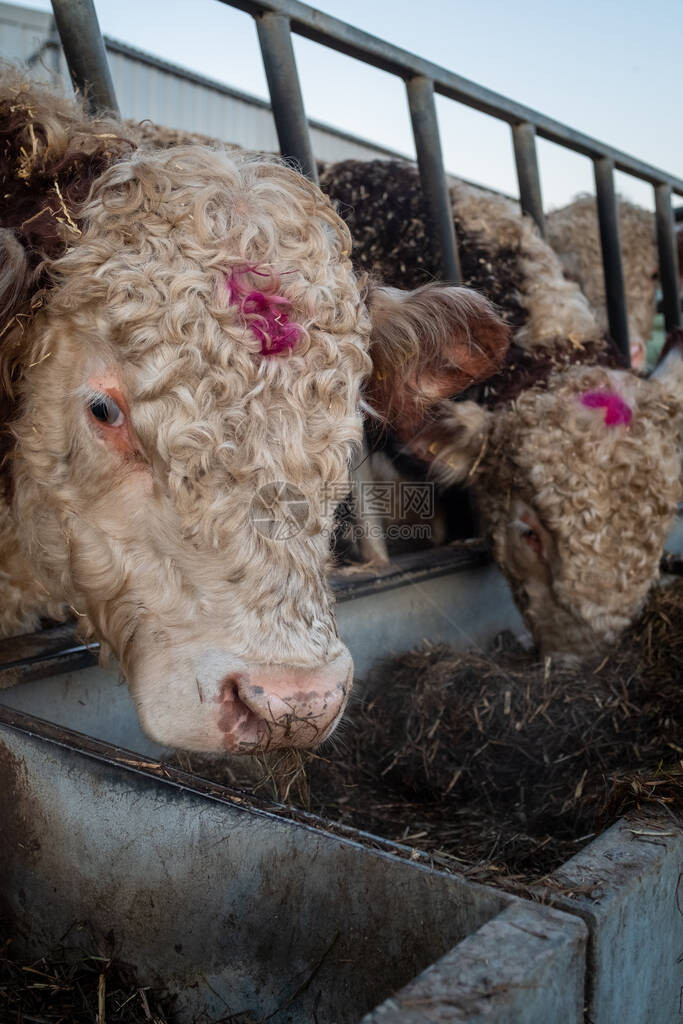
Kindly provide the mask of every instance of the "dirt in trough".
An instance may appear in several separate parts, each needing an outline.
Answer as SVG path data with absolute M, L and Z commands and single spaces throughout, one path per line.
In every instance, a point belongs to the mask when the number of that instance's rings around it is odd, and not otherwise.
M 147 987 L 141 986 L 131 966 L 91 951 L 65 947 L 59 947 L 39 957 L 32 958 L 16 954 L 14 937 L 4 921 L 0 920 L 0 1021 L 4 1024 L 133 1024 L 167 1024 L 171 1019 L 171 1000 L 165 999 Z
M 683 819 L 683 578 L 654 589 L 641 617 L 608 655 L 578 666 L 551 659 L 541 662 L 521 648 L 511 636 L 502 633 L 491 653 L 462 653 L 445 646 L 423 648 L 380 664 L 367 680 L 366 699 L 352 704 L 335 738 L 320 752 L 301 758 L 271 754 L 264 771 L 255 777 L 253 761 L 207 762 L 196 756 L 180 755 L 176 764 L 220 782 L 267 793 L 331 819 L 428 852 L 437 864 L 510 887 L 525 886 L 546 876 L 627 811 L 655 809 Z

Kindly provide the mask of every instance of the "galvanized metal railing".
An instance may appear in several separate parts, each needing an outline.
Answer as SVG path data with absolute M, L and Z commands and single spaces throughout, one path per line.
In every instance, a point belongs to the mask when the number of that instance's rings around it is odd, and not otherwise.
M 511 128 L 521 208 L 534 219 L 541 234 L 544 230 L 543 206 L 535 138 L 539 136 L 593 160 L 610 332 L 626 360 L 630 362 L 626 303 L 619 237 L 618 213 L 613 171 L 620 170 L 654 186 L 660 273 L 666 330 L 680 325 L 679 273 L 672 194 L 683 196 L 682 180 L 428 61 L 295 0 L 219 0 L 252 16 L 256 23 L 282 156 L 297 160 L 303 172 L 315 180 L 316 170 L 292 41 L 292 32 L 404 79 L 433 246 L 441 253 L 445 280 L 460 284 L 461 276 L 453 220 L 443 162 L 435 99 L 435 92 L 506 122 Z M 52 0 L 53 10 L 74 85 L 86 93 L 92 109 L 117 109 L 108 63 L 92 0 Z

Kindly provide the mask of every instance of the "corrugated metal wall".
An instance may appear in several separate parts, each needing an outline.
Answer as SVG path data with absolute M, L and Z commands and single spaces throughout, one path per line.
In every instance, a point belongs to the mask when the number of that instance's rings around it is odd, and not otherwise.
M 231 95 L 226 95 L 208 86 L 177 75 L 158 66 L 151 67 L 128 55 L 110 48 L 108 54 L 118 100 L 124 116 L 139 119 L 149 118 L 159 124 L 198 132 L 238 144 L 250 149 L 271 151 L 279 148 L 272 113 L 267 106 Z
M 118 101 L 123 117 L 139 120 L 149 119 L 167 127 L 193 131 L 256 150 L 278 151 L 278 143 L 271 110 L 267 103 L 116 41 L 105 39 Z M 33 71 L 49 78 L 58 69 L 65 91 L 70 90 L 68 71 L 57 38 L 51 30 L 52 20 L 49 14 L 21 6 L 0 2 L 0 56 L 17 62 L 32 61 Z M 334 161 L 350 158 L 369 159 L 402 155 L 315 122 L 310 122 L 314 153 L 319 160 Z
M 40 12 L 0 2 L 0 55 L 9 58 L 24 60 L 38 49 L 45 37 L 49 16 Z

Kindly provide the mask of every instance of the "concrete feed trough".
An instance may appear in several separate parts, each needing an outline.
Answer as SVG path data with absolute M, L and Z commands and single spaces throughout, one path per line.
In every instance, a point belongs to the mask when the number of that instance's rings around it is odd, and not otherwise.
M 586 928 L 577 918 L 406 861 L 390 843 L 374 842 L 367 849 L 352 832 L 335 835 L 313 820 L 290 821 L 278 817 L 273 810 L 216 788 L 193 788 L 192 778 L 167 770 L 161 778 L 152 765 L 112 747 L 3 711 L 0 738 L 5 785 L 0 803 L 2 818 L 3 901 L 19 931 L 31 933 L 28 942 L 56 941 L 78 921 L 87 921 L 96 937 L 113 936 L 117 955 L 136 964 L 140 979 L 178 993 L 178 1021 L 210 1021 L 227 1014 L 248 1011 L 255 1020 L 353 1022 L 439 957 L 448 956 L 438 969 L 464 1005 L 474 1006 L 481 997 L 481 976 L 463 974 L 452 949 L 462 945 L 469 959 L 489 960 L 495 982 L 488 999 L 501 1021 L 524 1011 L 529 1021 L 581 1019 Z M 522 974 L 535 993 L 518 989 Z
M 86 922 L 99 943 L 136 965 L 140 981 L 177 993 L 177 1024 L 204 1024 L 224 1018 L 339 1024 L 416 1024 L 429 1021 L 543 1022 L 581 1022 L 586 1004 L 591 1024 L 668 1024 L 677 1017 L 683 977 L 683 831 L 668 818 L 646 825 L 636 819 L 619 822 L 556 872 L 535 903 L 430 867 L 428 855 L 214 785 L 159 763 L 164 752 L 141 734 L 127 691 L 115 674 L 93 666 L 94 657 L 63 628 L 0 645 L 1 679 L 22 682 L 2 693 L 0 735 L 3 787 L 0 796 L 0 905 L 29 949 L 48 949 L 76 924 Z M 384 580 L 339 583 L 339 620 L 344 637 L 361 664 L 371 662 L 374 621 L 414 623 L 402 645 L 409 646 L 434 629 L 434 602 L 456 592 L 462 613 L 437 626 L 441 638 L 465 646 L 474 639 L 484 642 L 503 626 L 518 627 L 516 614 L 494 569 L 472 551 L 431 573 L 405 562 L 402 570 L 388 569 Z M 384 637 L 387 649 L 400 649 L 397 635 Z M 466 614 L 468 638 L 458 636 Z

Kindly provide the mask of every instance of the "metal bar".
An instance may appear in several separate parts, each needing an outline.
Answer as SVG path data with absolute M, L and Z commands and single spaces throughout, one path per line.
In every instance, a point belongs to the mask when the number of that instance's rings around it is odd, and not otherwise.
M 662 291 L 665 325 L 667 332 L 681 325 L 679 264 L 676 232 L 673 213 L 671 187 L 667 184 L 654 186 L 657 239 L 659 255 L 659 272 Z
M 445 280 L 453 284 L 462 284 L 462 276 L 456 242 L 453 213 L 444 170 L 442 152 L 434 98 L 433 81 L 417 75 L 406 82 L 406 86 L 421 181 L 429 222 L 428 227 L 441 258 L 442 275 Z
M 626 365 L 630 365 L 630 354 L 626 303 L 620 245 L 617 203 L 614 185 L 614 163 L 605 157 L 594 162 L 594 168 L 603 265 L 604 272 L 608 319 L 610 333 L 626 361 Z
M 664 309 L 664 305 L 661 298 L 657 300 L 656 308 L 656 312 L 663 315 Z M 682 310 L 683 312 L 683 294 L 682 292 L 680 301 Z
M 292 42 L 289 19 L 285 16 L 275 13 L 264 13 L 256 18 L 260 46 L 270 93 L 272 108 L 282 156 L 296 161 L 304 174 L 317 183 L 317 173 L 303 101 Z
M 337 607 L 366 596 L 377 596 L 389 591 L 417 583 L 424 584 L 447 575 L 465 574 L 491 565 L 491 556 L 487 544 L 477 539 L 452 542 L 448 546 L 394 556 L 386 567 L 374 571 L 362 572 L 356 565 L 348 569 L 341 568 L 331 573 L 330 582 Z M 71 622 L 62 626 L 47 628 L 37 633 L 0 640 L 0 689 L 28 678 L 42 678 L 56 675 L 61 671 L 72 671 L 62 666 L 71 657 L 80 659 L 79 668 L 96 663 L 98 645 L 85 646 L 76 641 L 76 624 Z M 660 565 L 661 573 L 683 574 L 683 559 L 679 553 L 670 551 L 663 554 Z M 15 679 L 9 674 L 16 669 L 22 670 Z M 455 590 L 462 590 L 462 584 L 454 582 Z
M 371 571 L 364 571 L 357 565 L 339 568 L 331 574 L 330 583 L 334 594 L 336 607 L 366 596 L 374 597 L 392 590 L 412 586 L 417 583 L 427 583 L 445 576 L 454 576 L 454 586 L 456 574 L 465 574 L 491 565 L 491 557 L 485 542 L 478 540 L 454 542 L 443 547 L 410 552 L 394 556 L 385 566 Z
M 137 63 L 166 72 L 183 81 L 190 82 L 221 96 L 233 98 L 262 110 L 272 111 L 271 103 L 216 80 L 155 56 L 112 38 L 105 33 L 103 37 L 108 55 L 117 54 L 133 60 Z M 306 118 L 311 129 L 316 128 L 345 141 L 356 143 L 360 142 L 389 159 L 406 159 L 405 154 L 312 118 Z M 472 184 L 464 179 L 466 184 Z
M 289 18 L 292 32 L 405 79 L 422 76 L 433 81 L 436 92 L 512 124 L 528 122 L 534 125 L 537 135 L 594 159 L 605 157 L 611 160 L 616 168 L 653 184 L 668 182 L 677 194 L 683 195 L 683 179 L 678 178 L 590 137 L 538 112 L 417 56 L 296 0 L 220 0 L 225 4 L 258 17 L 264 12 L 274 12 Z
M 527 122 L 512 125 L 512 135 L 520 198 L 520 204 L 523 212 L 531 216 L 535 222 L 542 236 L 545 232 L 543 205 L 535 138 L 535 130 L 533 124 Z
M 370 460 L 366 438 L 362 442 L 359 461 L 351 473 L 354 523 L 362 529 L 357 545 L 360 556 L 364 562 L 379 566 L 388 565 L 390 561 L 381 517 L 364 507 L 363 496 L 364 488 L 372 486 L 375 482 Z
M 93 0 L 51 0 L 54 16 L 74 88 L 84 95 L 88 109 L 93 115 L 107 111 L 118 114 L 119 110 L 109 66 Z

